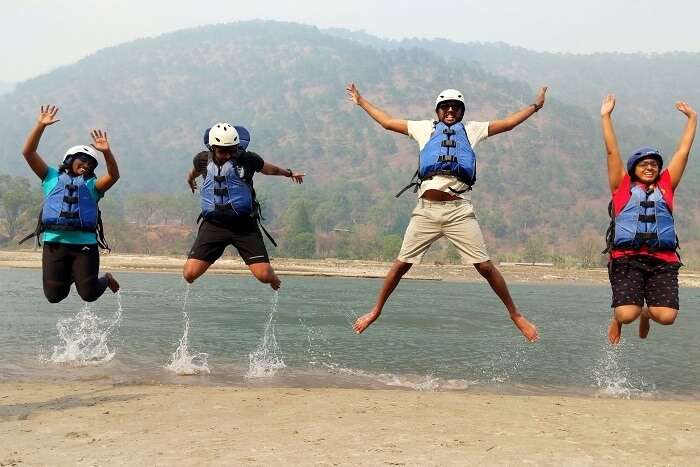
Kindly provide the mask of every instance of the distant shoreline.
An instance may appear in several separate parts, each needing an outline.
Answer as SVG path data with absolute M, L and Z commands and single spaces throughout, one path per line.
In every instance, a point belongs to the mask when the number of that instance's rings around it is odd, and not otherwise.
M 338 259 L 309 259 L 271 258 L 272 265 L 280 275 L 331 277 L 382 278 L 391 266 L 390 262 Z M 603 285 L 608 283 L 607 270 L 603 268 L 585 269 L 507 263 L 499 266 L 507 281 L 513 283 Z M 106 254 L 101 257 L 101 269 L 107 271 L 120 271 L 174 273 L 180 273 L 185 260 L 184 256 L 113 254 Z M 485 282 L 472 266 L 451 264 L 439 265 L 428 263 L 413 266 L 405 278 L 420 280 L 439 280 L 451 282 Z M 26 250 L 18 251 L 0 250 L 0 268 L 41 268 L 41 251 Z M 210 273 L 229 274 L 248 274 L 248 269 L 241 259 L 237 257 L 227 256 L 215 263 L 210 269 Z M 700 271 L 681 270 L 679 281 L 680 287 L 700 287 Z

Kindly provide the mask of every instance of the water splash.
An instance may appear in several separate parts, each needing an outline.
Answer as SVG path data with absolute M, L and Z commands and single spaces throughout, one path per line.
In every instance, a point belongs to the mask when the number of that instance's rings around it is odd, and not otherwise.
M 310 365 L 316 365 L 320 364 L 325 366 L 332 365 L 331 361 L 333 356 L 331 352 L 323 349 L 330 347 L 329 341 L 321 331 L 311 326 L 306 324 L 302 318 L 299 318 L 300 325 L 306 330 L 307 336 L 307 347 L 306 352 L 308 356 Z
M 280 349 L 277 343 L 274 331 L 275 326 L 273 320 L 278 309 L 279 293 L 275 290 L 271 303 L 271 309 L 265 326 L 263 338 L 257 349 L 249 354 L 249 368 L 246 374 L 246 378 L 254 378 L 269 377 L 275 375 L 277 371 L 286 368 L 286 366 L 282 358 Z
M 603 355 L 592 370 L 592 375 L 599 390 L 599 394 L 612 397 L 630 399 L 632 395 L 640 395 L 647 392 L 648 387 L 641 378 L 635 378 L 630 369 L 622 365 L 620 361 L 623 344 L 619 344 L 618 346 L 614 347 L 610 345 L 606 347 Z M 640 379 L 636 383 L 634 379 Z
M 101 318 L 94 314 L 89 304 L 85 303 L 81 310 L 73 317 L 62 319 L 56 325 L 61 344 L 54 346 L 52 355 L 47 360 L 52 363 L 67 364 L 73 366 L 99 365 L 111 361 L 115 354 L 115 350 L 109 348 L 108 341 L 110 337 L 120 324 L 122 316 L 122 306 L 121 293 L 117 291 L 116 295 L 118 307 L 113 316 L 107 319 Z
M 187 376 L 191 375 L 210 374 L 210 370 L 207 363 L 208 353 L 200 353 L 190 354 L 188 340 L 190 323 L 188 314 L 190 290 L 190 284 L 187 282 L 183 303 L 183 307 L 182 311 L 183 315 L 184 327 L 183 335 L 180 340 L 177 349 L 173 352 L 170 363 L 164 367 L 178 375 Z

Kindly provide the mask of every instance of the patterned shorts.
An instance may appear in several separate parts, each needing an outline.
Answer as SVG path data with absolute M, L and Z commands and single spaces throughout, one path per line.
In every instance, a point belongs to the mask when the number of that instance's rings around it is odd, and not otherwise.
M 649 256 L 641 256 L 630 257 L 611 260 L 608 265 L 609 277 L 612 289 L 612 307 L 627 305 L 636 305 L 643 306 L 645 302 L 649 306 L 658 306 L 679 309 L 678 286 L 678 271 L 681 266 L 680 262 L 669 263 Z

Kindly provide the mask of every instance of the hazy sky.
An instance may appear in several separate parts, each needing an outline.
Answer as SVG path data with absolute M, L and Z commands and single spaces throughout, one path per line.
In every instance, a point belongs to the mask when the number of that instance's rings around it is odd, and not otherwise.
M 381 37 L 397 39 L 408 37 L 442 37 L 462 42 L 477 41 L 485 42 L 500 41 L 534 50 L 585 53 L 601 51 L 658 52 L 677 50 L 700 52 L 700 35 L 697 28 L 700 15 L 700 2 L 689 0 L 666 0 L 662 2 L 647 0 L 501 0 L 496 2 L 443 0 L 439 2 L 408 0 L 397 1 L 363 0 L 346 1 L 318 0 L 261 1 L 219 0 L 184 1 L 177 0 L 7 0 L 2 2 L 0 21 L 0 42 L 1 46 L 0 81 L 20 81 L 73 62 L 99 49 L 138 38 L 158 35 L 187 27 L 259 18 L 299 22 L 324 27 L 338 27 L 365 31 Z

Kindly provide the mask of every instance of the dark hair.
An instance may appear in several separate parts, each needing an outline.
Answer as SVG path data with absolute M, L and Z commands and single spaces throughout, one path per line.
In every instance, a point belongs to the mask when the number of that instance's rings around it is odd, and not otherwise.
M 82 154 L 75 154 L 70 156 L 66 161 L 58 166 L 58 173 L 72 173 L 72 164 L 76 157 Z M 95 172 L 94 174 L 95 167 L 92 166 L 92 164 L 89 164 L 89 170 L 83 176 L 85 180 L 96 177 Z

